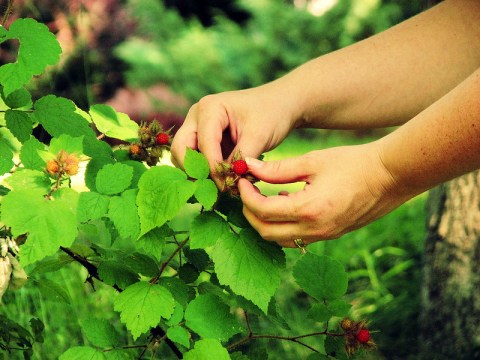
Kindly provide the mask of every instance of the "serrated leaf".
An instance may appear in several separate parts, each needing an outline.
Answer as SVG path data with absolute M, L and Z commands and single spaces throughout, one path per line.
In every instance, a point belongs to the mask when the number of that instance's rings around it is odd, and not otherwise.
M 61 355 L 60 354 L 59 360 L 107 360 L 103 352 L 97 349 L 91 347 L 81 346 L 76 346 L 69 349 Z
M 196 180 L 195 185 L 196 187 L 194 195 L 197 200 L 206 210 L 210 210 L 213 206 L 217 200 L 218 196 L 218 189 L 213 180 L 207 179 Z
M 187 174 L 191 177 L 195 179 L 206 179 L 209 175 L 210 171 L 208 161 L 204 155 L 187 147 L 184 160 L 184 167 Z
M 110 164 L 114 164 L 115 162 L 113 158 L 109 156 L 105 156 L 101 156 L 93 157 L 88 163 L 86 168 L 85 177 L 85 185 L 92 191 L 97 192 L 96 185 L 96 177 L 98 173 L 105 165 Z
M 31 94 L 23 87 L 16 90 L 7 96 L 3 96 L 4 101 L 7 106 L 12 109 L 16 109 L 26 107 L 31 107 L 32 105 L 32 101 Z
M 172 295 L 176 301 L 180 304 L 185 307 L 189 301 L 191 301 L 195 296 L 195 290 L 180 279 L 176 278 L 169 278 L 163 277 L 159 279 L 158 284 L 169 290 Z
M 242 296 L 251 301 L 267 314 L 269 301 L 274 294 L 280 283 L 280 275 L 285 266 L 285 256 L 281 248 L 264 240 L 252 229 L 243 229 L 238 236 L 232 233 L 219 239 L 216 244 L 212 255 L 215 266 L 216 273 L 221 284 L 227 285 L 237 294 Z
M 111 246 L 112 240 L 112 236 L 110 230 L 104 220 L 99 219 L 94 220 L 89 221 L 91 222 L 80 224 L 78 227 L 78 232 L 76 245 L 85 244 L 85 246 L 91 246 L 92 244 L 107 248 Z
M 184 309 L 182 305 L 176 301 L 173 313 L 171 317 L 167 322 L 167 324 L 169 327 L 177 325 L 183 320 L 184 314 Z
M 306 293 L 320 301 L 337 299 L 344 295 L 347 289 L 348 283 L 348 276 L 341 263 L 326 256 L 319 256 L 311 253 L 307 253 L 298 260 L 293 269 L 293 275 L 297 283 Z
M 131 269 L 120 262 L 113 260 L 106 260 L 101 262 L 98 266 L 98 272 L 101 279 L 107 284 L 111 286 L 116 285 L 122 289 L 124 289 L 131 285 L 135 283 L 139 280 L 139 275 Z
M 46 162 L 42 159 L 38 153 L 38 151 L 41 151 L 45 149 L 45 145 L 32 136 L 30 139 L 23 143 L 20 154 L 20 159 L 24 167 L 28 169 L 37 170 L 45 170 Z
M 138 161 L 130 160 L 126 160 L 128 161 L 122 161 L 121 164 L 124 164 L 130 166 L 133 170 L 133 175 L 132 180 L 130 186 L 130 188 L 134 189 L 138 188 L 138 182 L 140 178 L 147 170 L 147 169 L 143 163 Z
M 149 231 L 156 227 L 160 227 L 175 216 L 186 203 L 189 198 L 193 195 L 195 188 L 194 184 L 187 180 L 187 175 L 178 169 L 168 166 L 153 167 L 143 174 L 139 182 L 139 190 L 137 198 L 137 202 L 141 224 L 141 235 L 145 234 Z
M 100 218 L 106 215 L 108 211 L 110 200 L 108 196 L 103 195 L 96 192 L 81 192 L 78 205 L 77 218 L 79 222 L 85 222 L 91 220 L 95 220 Z
M 114 347 L 120 343 L 120 339 L 119 335 L 115 329 L 107 320 L 94 318 L 90 318 L 80 321 L 81 328 L 84 334 L 89 341 L 92 345 L 97 346 L 101 348 L 109 348 Z
M 217 297 L 209 294 L 204 295 L 199 295 L 192 301 L 187 306 L 185 313 L 186 326 L 204 338 L 212 338 L 221 341 L 227 341 L 234 335 L 242 331 L 242 328 L 235 317 L 230 312 L 230 308 Z
M 53 300 L 56 302 L 62 302 L 67 304 L 71 304 L 71 299 L 67 291 L 62 287 L 58 284 L 54 282 L 47 279 L 43 279 L 34 281 L 35 287 L 39 290 L 43 297 L 49 300 Z
M 127 350 L 119 349 L 115 349 L 107 352 L 104 352 L 104 354 L 107 360 L 128 360 L 133 359 Z
M 123 191 L 129 187 L 133 176 L 133 170 L 130 166 L 119 163 L 114 164 L 108 164 L 102 167 L 98 172 L 96 178 L 96 190 L 100 193 L 104 194 L 109 195 L 117 194 Z
M 126 324 L 127 329 L 130 331 L 135 339 L 147 331 L 152 327 L 157 326 L 161 318 L 169 319 L 172 314 L 174 307 L 174 300 L 172 294 L 165 288 L 157 284 L 153 284 L 145 282 L 137 282 L 127 288 L 119 294 L 114 303 L 114 310 L 120 312 L 121 321 Z
M 41 74 L 48 65 L 53 65 L 58 61 L 61 50 L 60 46 L 54 34 L 49 31 L 47 26 L 30 18 L 21 18 L 16 20 L 11 24 L 7 33 L 3 40 L 10 39 L 19 39 L 20 45 L 16 62 L 7 64 L 0 67 L 0 82 L 4 87 L 4 93 L 6 97 L 15 90 L 20 88 L 25 84 L 30 81 L 33 76 Z
M 31 276 L 40 274 L 44 274 L 49 272 L 53 272 L 58 270 L 73 262 L 74 261 L 71 257 L 67 256 L 53 256 L 55 257 L 50 257 L 37 262 L 34 268 L 27 273 Z
M 227 350 L 221 344 L 218 340 L 212 339 L 203 339 L 196 342 L 193 349 L 184 354 L 184 360 L 213 360 L 211 359 L 220 360 L 231 360 Z
M 220 238 L 224 236 L 228 236 L 230 232 L 228 224 L 223 218 L 214 212 L 204 212 L 194 218 L 191 225 L 190 240 L 190 249 L 206 248 L 215 245 Z
M 159 228 L 155 228 L 142 236 L 136 241 L 136 245 L 137 249 L 141 249 L 144 253 L 149 254 L 159 261 L 161 259 L 164 246 L 165 246 L 167 237 L 173 236 L 173 231 L 166 224 Z
M 202 249 L 191 249 L 187 247 L 184 247 L 183 251 L 185 255 L 189 262 L 195 266 L 199 272 L 203 271 L 209 266 L 211 262 L 209 257 L 207 253 Z
M 178 268 L 178 275 L 185 283 L 190 284 L 195 282 L 198 278 L 200 274 L 196 267 L 190 263 L 186 263 L 184 264 Z
M 14 165 L 13 158 L 13 153 L 7 143 L 4 139 L 0 137 L 0 175 L 2 175 L 10 171 Z
M 43 172 L 36 170 L 22 169 L 17 171 L 7 178 L 5 180 L 5 184 L 13 190 L 18 190 L 25 189 L 42 191 L 45 194 L 47 194 L 51 186 L 51 182 L 48 176 Z
M 88 122 L 80 115 L 75 112 L 76 108 L 75 104 L 70 100 L 52 95 L 47 95 L 36 101 L 34 105 L 35 110 L 34 114 L 35 118 L 45 129 L 51 136 L 56 137 L 66 134 L 76 137 L 90 135 L 94 133 L 89 126 Z
M 167 333 L 167 337 L 171 340 L 175 342 L 188 348 L 190 347 L 190 333 L 184 328 L 180 326 L 173 326 L 168 328 Z
M 2 222 L 11 228 L 13 236 L 17 236 L 28 233 L 28 237 L 26 241 L 20 248 L 20 258 L 23 266 L 35 262 L 55 253 L 60 246 L 69 247 L 75 239 L 77 233 L 75 208 L 78 200 L 71 195 L 60 196 L 53 201 L 45 200 L 43 191 L 33 190 L 26 190 L 22 189 L 9 192 L 2 200 Z
M 128 115 L 120 112 L 116 112 L 111 106 L 100 104 L 91 106 L 90 113 L 92 119 L 99 131 L 109 137 L 127 141 L 131 141 L 138 138 L 138 131 L 139 127 L 137 123 L 131 120 Z
M 50 153 L 56 154 L 62 150 L 70 154 L 74 154 L 81 155 L 83 152 L 83 142 L 84 136 L 77 137 L 73 137 L 66 134 L 61 135 L 53 138 L 50 143 L 49 147 Z
M 134 253 L 130 253 L 124 257 L 121 258 L 121 261 L 127 266 L 138 273 L 148 277 L 153 277 L 157 275 L 159 271 L 159 267 L 157 263 L 153 258 L 148 255 L 139 253 L 135 251 Z
M 347 316 L 350 309 L 351 305 L 341 300 L 334 300 L 330 302 L 314 303 L 308 313 L 308 317 L 318 322 L 324 322 L 329 321 L 331 317 L 335 316 L 339 317 L 343 317 Z
M 110 199 L 110 203 L 108 211 L 108 215 L 121 237 L 126 238 L 137 239 L 140 231 L 140 223 L 136 203 L 137 189 L 132 189 L 123 192 L 120 196 L 115 196 Z
M 29 139 L 32 133 L 33 125 L 31 117 L 26 113 L 22 111 L 16 110 L 7 110 L 5 114 L 5 118 L 7 127 L 18 140 L 23 143 Z

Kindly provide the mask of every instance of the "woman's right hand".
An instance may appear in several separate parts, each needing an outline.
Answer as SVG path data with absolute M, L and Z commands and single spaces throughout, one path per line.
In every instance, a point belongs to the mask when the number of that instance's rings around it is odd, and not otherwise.
M 212 173 L 217 163 L 231 157 L 239 149 L 243 156 L 256 158 L 261 154 L 276 147 L 288 134 L 295 125 L 295 115 L 293 109 L 294 100 L 287 96 L 279 96 L 278 85 L 274 82 L 260 87 L 244 90 L 221 93 L 204 97 L 190 108 L 184 123 L 175 135 L 171 148 L 174 163 L 182 168 L 187 147 L 198 150 L 204 154 L 209 162 Z

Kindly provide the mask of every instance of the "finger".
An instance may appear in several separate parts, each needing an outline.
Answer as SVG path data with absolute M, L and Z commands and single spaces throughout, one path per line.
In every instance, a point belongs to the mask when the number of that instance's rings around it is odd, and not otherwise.
M 305 156 L 301 156 L 299 157 L 286 159 L 278 161 L 270 161 L 266 162 L 250 157 L 245 158 L 250 172 L 259 179 L 272 184 L 283 184 L 303 181 L 307 181 L 311 172 L 311 164 L 309 159 Z
M 297 193 L 287 196 L 283 195 L 271 196 L 267 197 L 258 192 L 250 182 L 244 179 L 240 179 L 238 183 L 239 192 L 244 206 L 246 208 L 257 218 L 262 221 L 269 222 L 298 221 L 298 214 L 297 210 L 298 206 L 296 203 L 298 197 Z
M 229 115 L 226 109 L 220 104 L 216 103 L 208 96 L 201 100 L 198 104 L 197 114 L 199 127 L 197 136 L 198 140 L 198 148 L 206 157 L 210 165 L 212 172 L 214 172 L 215 166 L 217 163 L 223 161 L 222 150 L 221 146 L 224 130 L 229 126 Z
M 190 109 L 187 115 L 183 124 L 180 128 L 176 133 L 173 139 L 171 146 L 172 162 L 178 167 L 183 167 L 184 159 L 187 148 L 198 150 L 197 141 L 197 128 L 196 109 L 196 105 L 193 105 Z

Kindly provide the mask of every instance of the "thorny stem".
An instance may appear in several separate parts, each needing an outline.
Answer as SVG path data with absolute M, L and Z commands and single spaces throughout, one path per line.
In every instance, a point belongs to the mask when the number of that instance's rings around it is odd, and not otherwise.
M 12 12 L 13 2 L 14 2 L 13 0 L 9 0 L 7 4 L 7 7 L 3 16 L 1 24 L 3 25 L 1 26 L 5 26 L 7 20 L 9 16 Z
M 338 337 L 344 336 L 344 333 L 332 333 L 328 331 L 328 326 L 324 331 L 295 336 L 284 336 L 263 334 L 259 334 L 255 335 L 252 330 L 249 321 L 247 313 L 245 311 L 245 318 L 247 326 L 248 331 L 248 335 L 241 339 L 236 342 L 232 343 L 231 345 L 227 346 L 227 350 L 230 351 L 246 343 L 255 339 L 267 338 L 268 339 L 275 339 L 295 342 L 315 352 L 319 352 L 318 350 L 305 343 L 299 340 L 308 337 L 318 336 L 322 335 Z
M 159 274 L 157 276 L 150 280 L 151 283 L 156 283 L 163 272 L 168 265 L 171 261 L 182 248 L 186 245 L 189 240 L 189 238 L 188 236 L 185 240 L 180 243 L 176 249 L 164 263 L 163 262 L 159 270 Z

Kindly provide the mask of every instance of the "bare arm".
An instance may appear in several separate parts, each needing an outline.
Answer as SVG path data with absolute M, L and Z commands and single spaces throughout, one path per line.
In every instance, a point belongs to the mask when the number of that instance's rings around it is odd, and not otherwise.
M 379 34 L 350 46 L 311 61 L 298 68 L 272 85 L 287 89 L 296 103 L 297 126 L 325 128 L 367 128 L 397 125 L 406 122 L 456 86 L 480 66 L 480 1 L 468 0 L 447 0 L 432 8 Z

